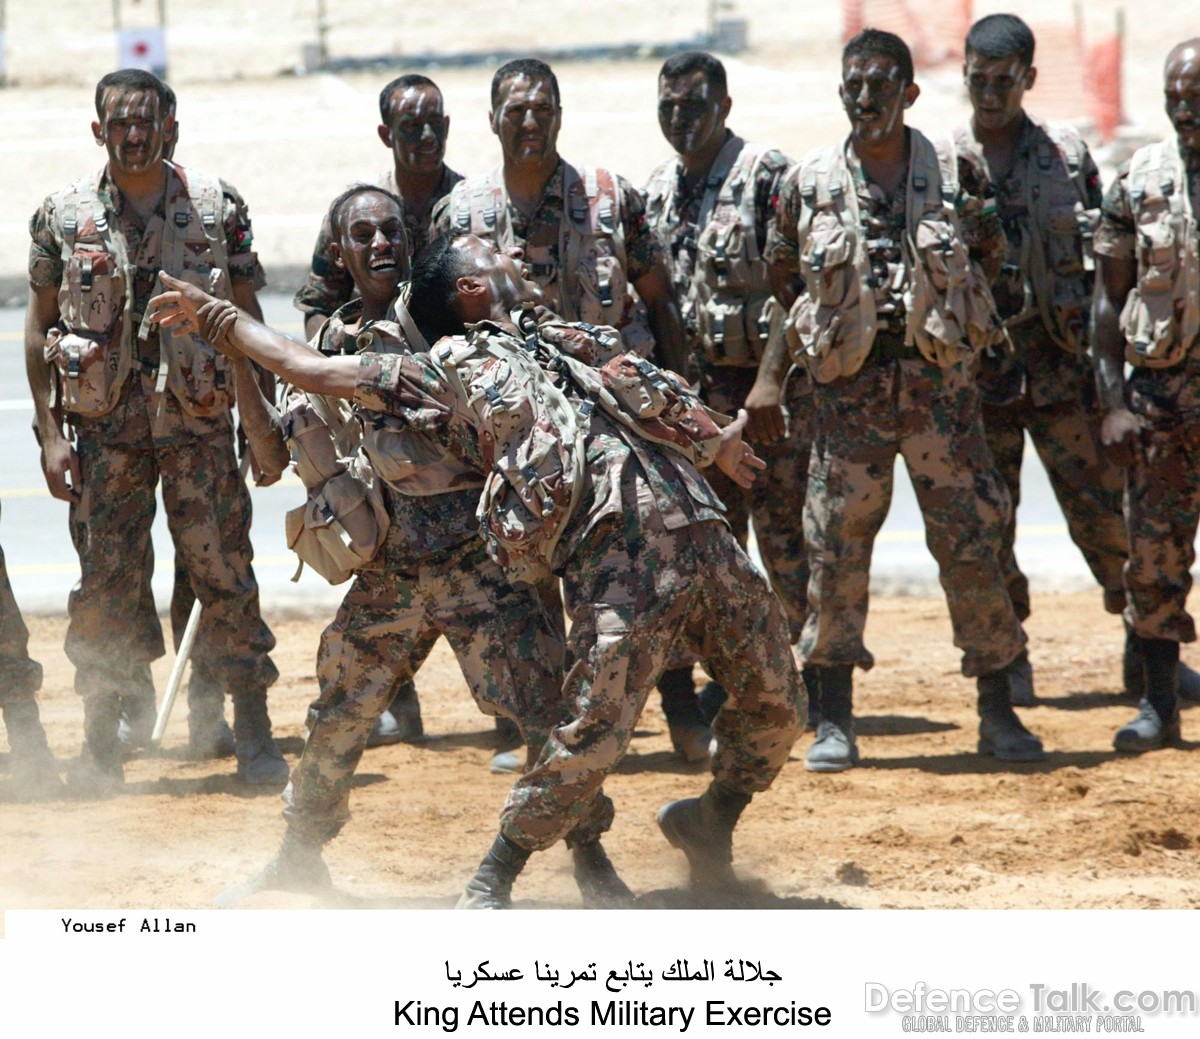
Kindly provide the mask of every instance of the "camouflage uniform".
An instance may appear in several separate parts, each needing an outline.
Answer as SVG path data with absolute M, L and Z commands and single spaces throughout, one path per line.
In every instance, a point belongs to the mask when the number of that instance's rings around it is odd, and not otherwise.
M 481 482 L 477 466 L 459 461 L 457 451 L 474 454 L 474 443 L 457 444 L 438 434 L 438 421 L 416 418 L 405 434 L 420 441 L 422 466 L 398 488 L 382 484 L 391 524 L 377 558 L 358 572 L 334 619 L 322 634 L 316 665 L 320 694 L 309 710 L 309 736 L 287 795 L 289 826 L 321 843 L 333 838 L 349 818 L 348 802 L 353 775 L 373 725 L 399 685 L 411 679 L 441 635 L 445 635 L 456 654 L 472 694 L 482 711 L 514 720 L 536 751 L 562 715 L 557 694 L 561 684 L 564 638 L 561 615 L 552 618 L 543 608 L 536 589 L 511 586 L 479 540 L 476 514 Z M 368 362 L 402 356 L 382 353 L 365 358 L 355 410 L 367 424 L 388 410 L 390 366 Z M 333 315 L 312 343 L 325 353 L 357 353 L 353 336 L 346 333 L 345 323 L 357 318 L 362 304 L 355 300 Z M 571 838 L 584 843 L 599 837 L 611 821 L 611 804 L 598 792 Z M 440 494 L 429 484 L 434 473 L 454 490 Z
M 42 684 L 42 666 L 30 658 L 28 651 L 28 631 L 12 592 L 3 551 L 0 548 L 0 708 L 15 703 L 19 700 L 31 699 Z
M 808 595 L 809 612 L 799 647 L 804 663 L 825 667 L 874 665 L 864 641 L 871 550 L 890 505 L 895 458 L 904 457 L 927 528 L 927 543 L 939 567 L 965 676 L 976 676 L 1006 667 L 1018 654 L 1024 641 L 997 559 L 1001 529 L 1011 511 L 1010 499 L 992 463 L 984 437 L 973 357 L 941 369 L 905 343 L 906 311 L 900 288 L 911 278 L 901 245 L 906 235 L 907 178 L 890 196 L 868 181 L 848 144 L 845 157 L 852 175 L 872 270 L 878 330 L 872 350 L 858 372 L 814 385 L 817 420 L 803 521 L 811 571 Z M 996 254 L 1004 248 L 1002 230 L 989 205 L 991 188 L 978 162 L 958 154 L 959 193 L 955 201 L 963 241 L 975 258 Z M 799 168 L 782 188 L 771 254 L 799 256 L 798 228 L 803 207 Z
M 520 247 L 533 279 L 544 291 L 548 307 L 569 318 L 579 318 L 581 311 L 581 280 L 562 282 L 563 268 L 568 258 L 562 254 L 567 235 L 563 225 L 566 218 L 566 165 L 561 158 L 546 185 L 533 217 L 528 218 L 508 199 L 503 187 L 503 213 L 493 219 L 491 229 L 466 215 L 472 198 L 504 183 L 499 171 L 461 181 L 434 209 L 432 236 L 452 231 L 475 234 L 496 242 L 501 248 Z M 623 238 L 623 277 L 630 283 L 636 282 L 663 258 L 662 245 L 647 224 L 643 197 L 623 178 L 610 174 L 617 199 L 616 211 L 609 215 L 614 231 Z M 614 291 L 612 307 L 616 312 L 583 319 L 620 328 L 628 346 L 647 357 L 654 348 L 644 318 L 638 315 L 634 299 L 628 292 L 621 298 Z M 560 300 L 560 290 L 575 284 L 576 297 Z
M 1166 368 L 1135 365 L 1126 383 L 1126 405 L 1144 424 L 1135 441 L 1132 463 L 1126 469 L 1125 512 L 1130 549 L 1124 574 L 1127 603 L 1124 616 L 1136 634 L 1144 639 L 1192 642 L 1196 637 L 1194 620 L 1186 609 L 1200 507 L 1200 350 L 1193 346 L 1182 361 Z M 1133 261 L 1138 258 L 1139 231 L 1131 201 L 1127 165 L 1105 193 L 1095 244 L 1096 253 L 1115 259 Z M 1200 205 L 1200 170 L 1186 172 L 1186 185 L 1176 185 L 1174 191 L 1188 191 L 1194 213 Z
M 1001 554 L 1008 590 L 1020 620 L 1030 615 L 1029 583 L 1017 564 L 1014 547 L 1022 458 L 1028 430 L 1066 519 L 1069 531 L 1104 593 L 1105 609 L 1115 613 L 1125 606 L 1121 572 L 1128 551 L 1121 503 L 1123 474 L 1106 459 L 1098 434 L 1102 418 L 1086 348 L 1086 312 L 1079 328 L 1080 345 L 1073 352 L 1056 343 L 1034 305 L 1040 288 L 1028 267 L 1021 269 L 1023 233 L 1033 248 L 1044 248 L 1049 234 L 1027 203 L 1028 180 L 1038 178 L 1033 165 L 1046 160 L 1062 171 L 1058 178 L 1067 183 L 1068 173 L 1059 147 L 1042 126 L 1026 117 L 1015 150 L 1012 168 L 1003 180 L 995 183 L 998 211 L 1009 245 L 1002 275 L 992 286 L 1000 316 L 1006 320 L 1014 350 L 984 354 L 980 382 L 985 430 L 992 457 L 1013 501 L 1013 513 L 1003 530 Z M 1099 173 L 1082 140 L 1080 170 L 1071 172 L 1086 188 L 1085 210 L 1098 210 L 1101 198 Z M 982 149 L 965 130 L 960 130 L 955 141 L 984 162 Z M 1081 270 L 1077 276 L 1085 304 L 1092 277 Z
M 755 445 L 755 450 L 769 465 L 749 491 L 740 488 L 717 470 L 705 475 L 728 509 L 726 516 L 739 542 L 746 547 L 749 518 L 753 515 L 757 542 L 773 588 L 786 608 L 793 639 L 798 638 L 804 619 L 808 574 L 799 503 L 804 502 L 812 429 L 811 382 L 802 371 L 788 381 L 785 401 L 789 415 L 788 438 L 770 445 Z M 698 237 L 710 215 L 702 212 L 705 194 L 719 190 L 719 183 L 710 184 L 711 170 L 688 189 L 679 160 L 672 157 L 657 168 L 647 181 L 647 219 L 669 250 L 672 279 L 688 333 L 690 355 L 699 378 L 702 398 L 708 406 L 730 416 L 743 406 L 757 374 L 757 367 L 721 364 L 711 343 L 705 343 L 697 314 L 696 274 Z M 760 156 L 753 167 L 752 204 L 758 254 L 766 247 L 768 228 L 774 218 L 780 185 L 791 161 L 779 151 L 743 144 Z M 734 141 L 732 133 L 726 130 L 726 142 Z
M 76 690 L 87 700 L 121 696 L 129 689 L 131 670 L 144 665 L 148 654 L 162 654 L 161 638 L 147 639 L 143 611 L 137 609 L 149 556 L 156 487 L 161 480 L 168 525 L 204 610 L 194 653 L 208 662 L 227 692 L 266 689 L 278 676 L 269 654 L 275 640 L 261 618 L 249 537 L 250 501 L 233 448 L 233 424 L 227 407 L 205 418 L 190 414 L 171 391 L 155 392 L 161 339 L 155 325 L 143 339 L 135 339 L 133 367 L 112 410 L 102 415 L 71 415 L 82 477 L 80 498 L 70 519 L 80 552 L 81 581 L 70 600 L 66 651 L 76 668 Z M 161 263 L 165 214 L 163 201 L 145 226 L 104 173 L 100 175 L 95 198 L 115 236 L 122 238 L 135 269 L 132 312 L 137 322 L 145 312 Z M 30 283 L 36 288 L 60 286 L 64 277 L 62 211 L 64 193 L 49 196 L 31 220 Z M 235 190 L 222 182 L 222 209 L 219 218 L 226 244 L 232 279 L 262 284 L 245 204 Z M 167 197 L 178 190 L 178 175 L 170 171 Z
M 347 272 L 334 264 L 330 248 L 333 241 L 331 218 L 328 211 L 323 219 L 313 251 L 310 269 L 303 284 L 294 297 L 294 306 L 306 315 L 315 313 L 329 316 L 356 294 L 352 280 Z M 433 196 L 431 210 L 422 212 L 405 204 L 403 213 L 411 260 L 429 240 L 433 212 L 440 200 L 449 194 L 454 185 L 463 179 L 462 175 L 444 165 L 442 179 Z M 394 167 L 390 167 L 372 182 L 400 196 Z
M 536 766 L 517 781 L 502 812 L 501 833 L 527 851 L 546 848 L 568 833 L 626 750 L 649 692 L 675 644 L 682 642 L 700 655 L 731 694 L 713 727 L 719 742 L 712 766 L 714 775 L 733 790 L 747 794 L 766 789 L 785 762 L 798 731 L 798 708 L 803 708 L 803 690 L 790 650 L 782 608 L 722 520 L 722 506 L 701 476 L 682 456 L 641 439 L 597 410 L 591 414 L 580 495 L 554 552 L 553 570 L 561 576 L 572 622 L 568 650 L 575 663 L 566 677 L 564 695 L 571 720 L 554 728 Z M 358 390 L 394 414 L 405 414 L 431 399 L 441 404 L 449 422 L 473 432 L 465 407 L 433 366 L 413 357 L 407 376 L 396 358 L 384 357 L 384 379 L 373 379 L 366 367 Z

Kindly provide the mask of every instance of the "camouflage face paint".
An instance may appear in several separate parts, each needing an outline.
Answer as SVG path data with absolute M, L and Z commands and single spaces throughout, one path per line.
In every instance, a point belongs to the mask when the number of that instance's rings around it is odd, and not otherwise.
M 1023 95 L 1032 83 L 1032 70 L 1015 56 L 990 58 L 970 52 L 964 65 L 964 77 L 977 129 L 994 130 L 1018 124 L 1023 116 Z
M 893 136 L 903 125 L 903 110 L 907 83 L 903 80 L 898 63 L 891 59 L 880 56 L 852 57 L 847 59 L 839 92 L 845 110 L 851 122 L 851 136 L 857 143 L 878 144 Z
M 501 103 L 492 116 L 494 132 L 498 135 L 506 162 L 541 163 L 556 155 L 556 142 L 561 123 L 561 109 L 551 88 L 541 80 L 534 81 L 519 73 L 503 82 L 501 89 Z
M 147 172 L 162 159 L 164 150 L 164 121 L 158 96 L 154 92 L 115 87 L 106 90 L 102 106 L 104 114 L 98 139 L 106 148 L 111 169 L 117 173 L 136 174 Z
M 713 144 L 715 138 L 725 133 L 721 113 L 721 99 L 716 97 L 703 72 L 698 71 L 668 80 L 659 79 L 658 117 L 661 131 L 676 152 L 683 156 L 704 151 Z
M 1181 150 L 1190 157 L 1200 160 L 1200 41 L 1190 41 L 1175 47 L 1169 56 L 1164 71 L 1164 90 L 1167 113 L 1175 129 Z
M 398 167 L 416 173 L 430 173 L 439 169 L 443 160 L 448 132 L 449 119 L 443 114 L 442 96 L 435 86 L 415 86 L 405 88 L 403 92 L 392 97 L 389 107 L 389 131 L 391 146 Z

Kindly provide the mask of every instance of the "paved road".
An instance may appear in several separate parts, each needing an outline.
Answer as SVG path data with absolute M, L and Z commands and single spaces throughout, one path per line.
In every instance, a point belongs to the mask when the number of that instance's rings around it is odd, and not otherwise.
M 0 435 L 8 449 L 0 454 L 0 500 L 3 510 L 0 538 L 6 553 L 15 593 L 23 609 L 30 612 L 58 612 L 64 609 L 68 591 L 78 577 L 78 564 L 67 534 L 65 505 L 51 498 L 46 491 L 29 428 L 33 413 L 24 372 L 22 337 L 23 311 L 0 308 Z M 290 476 L 274 487 L 253 490 L 255 566 L 261 585 L 264 608 L 330 610 L 343 594 L 307 569 L 296 584 L 290 581 L 296 564 L 283 539 L 283 514 L 303 498 L 299 482 Z M 1091 577 L 1070 541 L 1044 474 L 1031 450 L 1025 474 L 1018 554 L 1038 589 L 1088 587 Z M 879 591 L 937 591 L 936 570 L 924 544 L 922 525 L 907 476 L 899 471 L 891 514 L 876 547 L 873 584 Z M 164 608 L 170 595 L 172 550 L 161 508 L 153 532 L 157 561 L 154 583 L 156 601 Z M 299 335 L 302 327 L 288 297 L 267 294 L 262 301 L 268 322 L 288 334 Z

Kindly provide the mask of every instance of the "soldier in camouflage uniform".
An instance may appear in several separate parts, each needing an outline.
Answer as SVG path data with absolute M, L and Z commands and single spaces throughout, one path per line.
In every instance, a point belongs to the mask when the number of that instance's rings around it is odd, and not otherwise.
M 1001 555 L 1011 599 L 1022 622 L 1030 615 L 1029 582 L 1016 563 L 1014 545 L 1022 459 L 1027 431 L 1044 465 L 1074 540 L 1104 592 L 1105 609 L 1117 614 L 1125 607 L 1121 573 L 1127 550 L 1121 503 L 1122 475 L 1106 458 L 1099 442 L 1100 415 L 1087 350 L 1087 319 L 1093 281 L 1091 243 L 1100 203 L 1100 176 L 1085 143 L 1071 125 L 1044 123 L 1027 115 L 1022 106 L 1024 93 L 1035 81 L 1033 33 L 1016 15 L 999 14 L 980 19 L 967 35 L 964 74 L 973 111 L 970 124 L 956 132 L 956 145 L 982 163 L 993 183 L 1007 244 L 1005 262 L 991 288 L 1013 348 L 984 352 L 980 382 L 987 442 L 1013 502 L 1013 514 L 1004 526 Z M 1035 701 L 1030 659 L 1025 651 L 1014 665 L 1013 703 L 1028 705 Z
M 53 496 L 75 503 L 73 519 L 80 524 L 81 585 L 71 599 L 66 651 L 76 667 L 76 688 L 85 702 L 85 748 L 73 777 L 89 791 L 110 792 L 124 781 L 117 721 L 144 634 L 137 610 L 160 477 L 170 526 L 204 611 L 196 646 L 234 702 L 239 777 L 252 784 L 284 783 L 288 770 L 271 736 L 265 691 L 278 675 L 268 653 L 275 643 L 260 614 L 248 535 L 250 500 L 237 466 L 224 361 L 193 337 L 162 336 L 143 318 L 158 270 L 165 265 L 257 310 L 255 286 L 261 279 L 245 205 L 233 189 L 212 177 L 165 162 L 162 149 L 174 132 L 161 82 L 147 72 L 126 70 L 104 77 L 97 86 L 94 137 L 108 152 L 106 167 L 48 198 L 31 220 L 30 297 L 26 326 L 26 355 L 47 484 Z M 75 445 L 62 432 L 60 406 L 72 429 Z
M 329 885 L 320 850 L 349 820 L 349 797 L 355 771 L 373 725 L 398 684 L 409 681 L 441 635 L 451 643 L 475 701 L 486 714 L 509 719 L 527 741 L 530 760 L 539 752 L 551 728 L 562 721 L 561 689 L 564 640 L 562 614 L 548 615 L 535 588 L 510 585 L 479 539 L 476 512 L 482 479 L 477 469 L 458 460 L 455 442 L 438 434 L 438 416 L 422 416 L 403 427 L 388 421 L 386 399 L 365 391 L 355 396 L 355 412 L 365 429 L 387 428 L 387 437 L 367 438 L 363 447 L 379 479 L 391 523 L 377 557 L 359 570 L 332 623 L 322 633 L 316 665 L 320 694 L 309 709 L 309 737 L 285 795 L 288 827 L 279 855 L 264 871 L 226 897 L 231 900 L 263 888 L 318 890 Z M 321 354 L 359 367 L 361 354 L 364 372 L 379 370 L 366 363 L 410 355 L 409 336 L 395 315 L 404 303 L 393 304 L 408 252 L 400 198 L 375 186 L 355 186 L 332 205 L 333 260 L 352 278 L 360 295 L 331 316 L 311 343 Z M 612 805 L 598 789 L 577 819 L 568 839 L 580 888 L 589 905 L 618 905 L 631 897 L 605 856 L 599 837 L 611 825 Z M 269 342 L 283 339 L 261 325 L 255 330 Z M 237 322 L 239 336 L 252 336 L 250 322 Z M 277 449 L 260 441 L 255 443 L 261 455 Z
M 1200 237 L 1195 216 L 1200 199 L 1200 37 L 1175 46 L 1163 68 L 1166 108 L 1175 136 L 1139 149 L 1105 194 L 1095 248 L 1098 259 L 1097 287 L 1093 307 L 1094 349 L 1098 389 L 1105 412 L 1100 436 L 1117 464 L 1126 466 L 1125 511 L 1130 550 L 1124 574 L 1127 599 L 1125 613 L 1143 669 L 1144 694 L 1137 717 L 1114 735 L 1116 750 L 1139 753 L 1179 741 L 1178 681 L 1179 645 L 1196 639 L 1194 620 L 1186 610 L 1200 504 Z M 1125 378 L 1125 363 L 1133 365 L 1129 379 Z
M 42 667 L 28 654 L 28 633 L 11 589 L 4 554 L 0 548 L 0 708 L 7 731 L 10 749 L 9 766 L 17 799 L 39 799 L 53 796 L 61 791 L 62 784 L 41 723 L 35 695 L 42 683 Z
M 627 346 L 645 356 L 653 352 L 663 366 L 683 372 L 687 358 L 684 333 L 661 245 L 647 225 L 642 198 L 627 181 L 605 169 L 574 166 L 559 157 L 556 146 L 562 115 L 558 82 L 549 65 L 533 59 L 521 59 L 503 65 L 492 78 L 490 123 L 501 144 L 502 164 L 490 173 L 460 181 L 433 212 L 434 233 L 470 233 L 522 251 L 549 308 L 564 318 L 620 328 Z M 647 308 L 650 336 L 638 314 L 630 285 Z
M 405 278 L 413 256 L 428 240 L 434 208 L 463 177 L 443 162 L 451 117 L 445 113 L 442 92 L 432 80 L 420 74 L 405 74 L 385 85 L 379 96 L 380 123 L 376 130 L 380 140 L 392 153 L 393 162 L 374 182 L 402 198 L 410 253 L 405 258 Z M 310 338 L 316 334 L 327 317 L 352 298 L 355 286 L 345 271 L 333 261 L 331 246 L 334 242 L 329 216 L 327 212 L 314 246 L 310 270 L 293 303 L 305 316 L 305 334 Z
M 730 691 L 730 699 L 717 717 L 713 780 L 703 797 L 668 804 L 659 817 L 664 834 L 690 858 L 693 884 L 718 890 L 732 883 L 732 828 L 754 792 L 765 790 L 789 756 L 804 692 L 792 657 L 782 608 L 723 522 L 721 504 L 686 458 L 712 460 L 744 487 L 763 464 L 740 441 L 744 417 L 708 439 L 690 439 L 677 453 L 636 435 L 588 398 L 573 397 L 579 417 L 590 413 L 569 510 L 554 526 L 560 536 L 548 562 L 563 579 L 566 601 L 573 620 L 569 648 L 574 663 L 562 689 L 572 717 L 553 729 L 537 762 L 515 785 L 503 811 L 500 833 L 459 905 L 474 908 L 507 907 L 513 881 L 531 853 L 567 835 L 594 802 L 604 778 L 622 757 L 655 678 L 680 640 L 701 656 Z M 285 377 L 302 377 L 330 392 L 411 421 L 441 417 L 444 437 L 460 444 L 456 455 L 486 474 L 482 442 L 497 443 L 500 428 L 478 426 L 467 401 L 443 371 L 467 324 L 489 336 L 489 355 L 526 348 L 526 337 L 543 337 L 535 325 L 517 334 L 509 309 L 540 294 L 513 259 L 475 236 L 445 237 L 419 257 L 412 284 L 412 317 L 427 340 L 440 341 L 429 356 L 374 355 L 370 359 L 330 358 L 320 361 L 281 340 L 269 350 L 249 348 L 244 333 L 237 344 L 256 360 Z M 162 299 L 179 310 L 176 319 L 203 325 L 202 294 L 190 289 Z M 532 406 L 532 387 L 507 382 L 498 421 Z M 608 349 L 604 330 L 575 324 L 572 333 L 597 355 Z
M 667 58 L 658 76 L 659 127 L 677 154 L 656 167 L 645 187 L 647 221 L 667 247 L 674 284 L 688 335 L 689 359 L 706 405 L 731 416 L 745 405 L 750 417 L 747 436 L 769 468 L 747 493 L 711 469 L 708 480 L 728 509 L 727 517 L 740 544 L 746 546 L 749 518 L 753 515 L 758 546 L 773 587 L 786 609 L 794 640 L 803 626 L 808 575 L 801 520 L 811 439 L 811 384 L 803 371 L 785 383 L 789 361 L 782 333 L 782 311 L 771 299 L 763 253 L 789 159 L 779 151 L 739 138 L 725 126 L 731 105 L 724 66 L 709 53 L 687 52 Z M 706 726 L 695 718 L 691 664 L 667 669 L 660 681 L 664 709 L 678 750 L 699 744 L 700 757 L 707 753 Z M 707 702 L 716 690 L 708 687 L 701 698 Z
M 853 38 L 844 49 L 840 95 L 852 127 L 847 142 L 810 153 L 790 175 L 782 192 L 771 251 L 776 283 L 785 288 L 798 273 L 806 285 L 792 309 L 793 351 L 816 379 L 817 433 L 811 456 L 804 525 L 810 560 L 809 613 L 800 644 L 802 658 L 817 674 L 820 721 L 816 740 L 806 755 L 806 769 L 840 771 L 857 763 L 852 707 L 852 668 L 874 665 L 864 641 L 871 548 L 889 508 L 895 458 L 904 457 L 927 526 L 927 543 L 939 566 L 965 675 L 978 678 L 981 751 L 1011 762 L 1043 758 L 1042 743 L 1022 726 L 1009 704 L 1008 671 L 1025 641 L 998 563 L 999 536 L 1011 505 L 986 448 L 975 381 L 976 354 L 999 336 L 994 304 L 973 258 L 996 264 L 1004 241 L 991 201 L 991 188 L 977 161 L 905 127 L 903 113 L 918 97 L 909 49 L 896 35 L 868 29 Z

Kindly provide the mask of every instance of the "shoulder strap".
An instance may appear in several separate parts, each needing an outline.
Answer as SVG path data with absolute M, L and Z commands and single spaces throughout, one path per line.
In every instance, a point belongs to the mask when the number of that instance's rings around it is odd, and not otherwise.
M 410 282 L 405 282 L 400 288 L 398 295 L 391 305 L 391 311 L 395 319 L 402 329 L 410 349 L 414 352 L 428 352 L 430 345 L 418 329 L 411 316 L 408 306 L 411 296 L 411 286 Z

